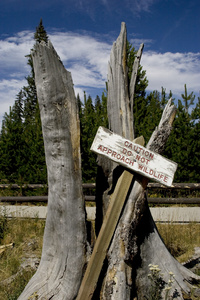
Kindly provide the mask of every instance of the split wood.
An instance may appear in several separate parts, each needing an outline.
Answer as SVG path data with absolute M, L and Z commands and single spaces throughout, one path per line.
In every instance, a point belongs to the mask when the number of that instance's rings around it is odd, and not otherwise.
M 107 252 L 109 246 L 117 225 L 125 201 L 133 178 L 133 174 L 125 170 L 119 178 L 114 191 L 110 199 L 110 201 L 103 223 L 95 244 L 92 254 L 90 259 L 84 276 L 76 300 L 90 300 L 92 297 L 96 287 L 97 283 Z M 134 142 L 143 146 L 144 144 L 144 139 L 142 136 L 135 139 Z

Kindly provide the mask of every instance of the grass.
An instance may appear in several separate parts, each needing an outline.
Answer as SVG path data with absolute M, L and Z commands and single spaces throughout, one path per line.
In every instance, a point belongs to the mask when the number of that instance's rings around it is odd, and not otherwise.
M 0 245 L 14 243 L 14 247 L 6 249 L 0 256 L 0 300 L 14 300 L 18 298 L 27 283 L 34 273 L 35 271 L 30 268 L 23 272 L 19 272 L 21 264 L 24 258 L 32 256 L 40 258 L 41 256 L 42 245 L 45 222 L 44 220 L 34 219 L 7 219 L 6 216 L 0 218 L 0 229 L 2 228 L 3 233 L 0 239 Z M 194 247 L 200 247 L 200 224 L 191 223 L 186 225 L 166 224 L 159 224 L 157 226 L 161 235 L 163 238 L 166 245 L 172 254 L 174 256 L 181 262 L 186 261 L 193 256 Z M 9 284 L 4 281 L 9 278 L 15 278 Z
M 14 281 L 9 284 L 5 287 L 6 286 L 1 287 L 0 294 L 0 299 L 11 300 L 17 300 L 27 283 L 33 275 L 34 273 L 35 272 L 31 270 L 27 270 L 22 273 L 19 274 Z
M 200 247 L 200 224 L 198 223 L 192 223 L 180 225 L 181 224 L 175 224 L 171 223 L 163 224 L 158 223 L 157 225 L 159 232 L 161 235 L 167 247 L 173 256 L 177 258 L 178 261 L 182 263 L 186 261 L 190 258 L 191 258 L 194 253 L 194 248 L 196 247 Z
M 25 270 L 23 270 L 19 267 L 25 258 L 32 257 L 41 258 L 41 253 L 45 221 L 37 219 L 7 219 L 6 232 L 4 236 L 0 241 L 0 245 L 6 245 L 14 242 L 14 247 L 6 249 L 0 256 L 0 300 L 14 300 L 18 298 L 25 286 L 29 280 L 33 275 L 35 271 L 31 267 Z M 9 282 L 6 281 L 9 277 L 12 280 Z M 0 217 L 0 222 L 1 224 L 1 219 L 6 217 Z

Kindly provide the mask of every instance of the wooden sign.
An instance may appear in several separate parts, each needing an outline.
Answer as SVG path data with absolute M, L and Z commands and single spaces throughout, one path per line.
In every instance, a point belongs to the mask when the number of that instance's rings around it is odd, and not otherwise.
M 145 148 L 114 133 L 103 127 L 99 127 L 91 148 L 92 151 L 98 154 L 103 155 L 116 162 L 144 176 L 163 184 L 167 186 L 171 186 L 177 166 L 176 163 L 160 155 Z
M 76 300 L 88 300 L 92 299 L 93 294 L 95 290 L 98 280 L 103 264 L 109 246 L 120 216 L 122 210 L 133 178 L 133 174 L 125 170 L 122 174 L 118 180 L 114 191 L 111 195 L 108 208 L 102 225 L 98 236 L 90 259 L 79 290 Z M 138 137 L 133 141 L 138 144 L 144 145 L 144 137 Z

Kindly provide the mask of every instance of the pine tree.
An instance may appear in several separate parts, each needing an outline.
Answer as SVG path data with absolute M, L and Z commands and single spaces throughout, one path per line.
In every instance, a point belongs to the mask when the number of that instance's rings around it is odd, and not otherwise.
M 32 182 L 37 183 L 41 182 L 46 183 L 47 177 L 42 133 L 40 116 L 35 83 L 33 64 L 31 55 L 27 55 L 28 60 L 27 64 L 29 65 L 31 70 L 29 75 L 26 77 L 27 85 L 22 88 L 17 97 L 14 105 L 10 110 L 9 114 L 5 114 L 2 128 L 0 144 L 0 151 L 5 159 L 3 161 L 0 165 L 0 170 L 1 176 L 12 182 L 21 180 L 22 181 L 30 183 Z M 36 42 L 44 41 L 48 42 L 48 37 L 40 19 L 40 23 L 36 30 L 35 37 Z
M 145 96 L 146 95 L 146 91 L 145 91 L 148 85 L 148 81 L 146 75 L 146 71 L 142 69 L 144 68 L 140 65 L 138 70 L 135 89 L 134 98 L 133 112 L 134 116 L 134 121 L 135 135 L 136 137 L 140 135 L 141 135 L 144 130 L 144 120 L 147 116 L 146 111 L 147 105 L 147 101 L 148 101 Z M 137 52 L 133 46 L 128 42 L 127 43 L 127 59 L 128 77 L 130 81 L 131 77 L 133 65 Z
M 95 113 L 95 125 L 96 131 L 100 125 L 101 126 L 108 127 L 107 109 L 107 98 L 103 91 L 102 96 L 101 100 L 99 96 L 96 97 L 95 102 L 95 107 L 94 105 Z
M 37 28 L 36 26 L 36 31 L 34 35 L 34 38 L 36 42 L 39 42 L 44 41 L 46 44 L 48 41 L 48 36 L 45 29 L 44 28 L 42 19 L 41 19 L 39 24 Z
M 94 137 L 95 136 L 97 127 L 96 126 L 96 122 L 95 111 L 91 96 L 87 97 L 85 93 L 84 96 L 84 100 L 83 115 L 81 124 L 82 130 L 82 135 L 81 139 L 82 145 L 81 144 L 82 162 L 82 169 L 83 181 L 95 181 L 96 175 L 96 155 L 90 151 L 90 148 L 92 144 Z
M 82 166 L 82 170 L 83 182 L 90 182 L 95 181 L 96 177 L 97 168 L 96 159 L 96 154 L 90 151 L 91 146 L 99 126 L 108 127 L 107 108 L 107 98 L 103 91 L 101 99 L 98 95 L 93 104 L 93 100 L 92 100 L 91 96 L 86 97 L 86 93 L 84 93 L 84 105 L 81 101 L 79 95 L 77 97 L 79 109 L 80 126 L 81 132 L 81 146 Z
M 141 128 L 141 132 L 140 134 L 144 136 L 146 143 L 150 138 L 152 133 L 158 125 L 162 114 L 163 109 L 162 104 L 160 97 L 160 93 L 157 91 L 152 91 L 146 98 L 146 107 L 144 108 L 145 114 L 146 114 L 141 122 L 143 122 L 140 124 Z
M 189 109 L 194 103 L 194 97 L 193 92 L 188 95 L 187 90 L 186 83 L 184 86 L 184 94 L 181 94 L 183 100 L 178 100 L 178 104 L 176 117 L 173 126 L 174 127 L 168 141 L 165 151 L 165 153 L 169 159 L 172 159 L 178 163 L 178 167 L 175 175 L 174 182 L 195 182 L 195 174 L 194 170 L 196 170 L 194 160 L 195 152 L 197 149 L 194 140 L 194 121 L 190 112 Z
M 1 139 L 0 143 L 1 147 L 1 163 L 0 165 L 1 173 L 4 174 L 5 179 L 9 179 L 13 182 L 17 181 L 18 183 L 22 183 L 26 172 L 26 167 L 25 165 L 27 152 L 24 146 L 24 142 L 23 115 L 23 105 L 22 101 L 23 98 L 22 91 L 20 91 L 16 98 L 15 102 L 12 108 L 10 106 L 10 110 L 8 114 L 6 113 L 4 116 L 3 124 L 1 134 Z
M 174 100 L 175 100 L 173 97 L 173 95 L 171 89 L 169 93 L 167 96 L 166 89 L 163 87 L 161 87 L 161 98 L 160 103 L 161 101 L 161 106 L 162 110 L 164 109 L 169 99 L 172 99 L 172 103 L 174 104 Z
M 107 128 L 108 128 L 108 122 L 107 107 L 107 93 L 105 90 L 102 94 L 101 98 L 102 108 L 102 120 L 103 124 L 102 125 Z
M 190 113 L 188 112 L 190 107 L 191 106 L 194 104 L 195 94 L 194 96 L 192 91 L 188 96 L 188 94 L 186 84 L 184 86 L 184 94 L 181 94 L 183 100 L 186 113 L 186 114 Z
M 193 130 L 191 138 L 192 158 L 192 172 L 191 170 L 192 178 L 192 182 L 200 182 L 200 171 L 199 173 L 200 167 L 200 138 L 199 140 L 200 134 L 200 97 L 198 97 L 198 100 L 195 107 L 192 112 L 191 115 L 193 122 Z
M 193 170 L 193 151 L 192 146 L 193 126 L 190 116 L 185 109 L 185 107 L 179 99 L 176 117 L 173 125 L 173 129 L 168 140 L 167 145 L 165 149 L 165 154 L 168 158 L 174 160 L 178 165 L 178 167 L 174 178 L 174 182 L 193 182 L 192 172 Z

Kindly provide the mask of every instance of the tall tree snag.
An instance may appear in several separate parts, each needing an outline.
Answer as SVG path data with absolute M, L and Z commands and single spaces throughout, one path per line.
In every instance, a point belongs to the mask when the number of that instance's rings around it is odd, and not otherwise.
M 148 299 L 148 295 L 150 291 L 151 283 L 148 277 L 149 269 L 149 264 L 158 264 L 164 276 L 163 279 L 163 286 L 168 280 L 169 272 L 173 272 L 175 276 L 171 291 L 174 298 L 179 299 L 183 299 L 182 292 L 189 294 L 192 283 L 200 282 L 200 278 L 186 269 L 171 256 L 164 244 L 158 232 L 148 207 L 145 190 L 148 182 L 147 178 L 137 175 L 135 175 L 131 190 L 127 198 L 125 207 L 119 222 L 107 255 L 108 263 L 105 273 L 104 279 L 99 285 L 99 295 L 100 299 L 108 300 L 131 300 L 135 298 L 139 300 Z M 111 52 L 108 75 L 108 108 L 109 126 L 112 131 L 123 136 L 128 139 L 134 138 L 132 118 L 129 118 L 131 111 L 126 111 L 131 109 L 132 105 L 132 97 L 135 86 L 128 87 L 126 77 L 126 60 L 123 49 L 126 49 L 126 28 L 124 23 L 122 23 L 121 32 Z M 158 153 L 162 153 L 172 128 L 172 124 L 176 113 L 176 109 L 170 99 L 164 111 L 158 127 L 154 131 L 146 148 Z M 105 176 L 104 183 L 107 177 L 108 190 L 104 191 L 103 198 L 104 203 L 108 203 L 118 177 L 120 174 L 120 167 L 112 163 L 101 157 L 99 160 L 100 169 L 102 169 Z M 164 300 L 165 296 L 163 291 L 162 296 Z M 138 71 L 133 68 L 133 72 Z
M 64 67 L 50 42 L 47 45 L 43 42 L 36 44 L 32 53 L 37 91 L 40 109 L 44 142 L 46 160 L 48 175 L 48 184 L 49 188 L 48 197 L 48 211 L 45 229 L 41 261 L 38 269 L 36 273 L 32 278 L 19 298 L 22 300 L 27 299 L 35 293 L 38 299 L 67 299 L 71 300 L 76 298 L 80 284 L 85 263 L 86 239 L 85 217 L 84 204 L 82 189 L 81 164 L 80 155 L 80 135 L 77 100 L 74 93 L 71 75 Z
M 113 43 L 110 56 L 110 60 L 108 64 L 108 91 L 107 108 L 109 124 L 109 129 L 114 132 L 133 141 L 134 135 L 133 105 L 134 99 L 134 91 L 138 69 L 144 45 L 142 43 L 136 56 L 133 66 L 131 80 L 131 85 L 129 85 L 128 80 L 126 61 L 127 61 L 126 53 L 127 39 L 127 33 L 125 23 L 121 23 L 121 31 L 117 41 Z M 98 166 L 96 188 L 96 200 L 97 210 L 96 231 L 98 233 L 102 220 L 102 215 L 104 215 L 108 205 L 109 199 L 107 195 L 114 186 L 116 182 L 114 178 L 120 176 L 121 172 L 121 168 L 116 168 L 117 165 L 108 159 L 98 156 Z M 115 168 L 114 176 L 112 172 Z M 104 192 L 103 198 L 101 197 Z M 118 176 L 115 176 L 116 172 Z M 111 183 L 114 180 L 114 184 Z M 106 188 L 108 192 L 105 192 Z

